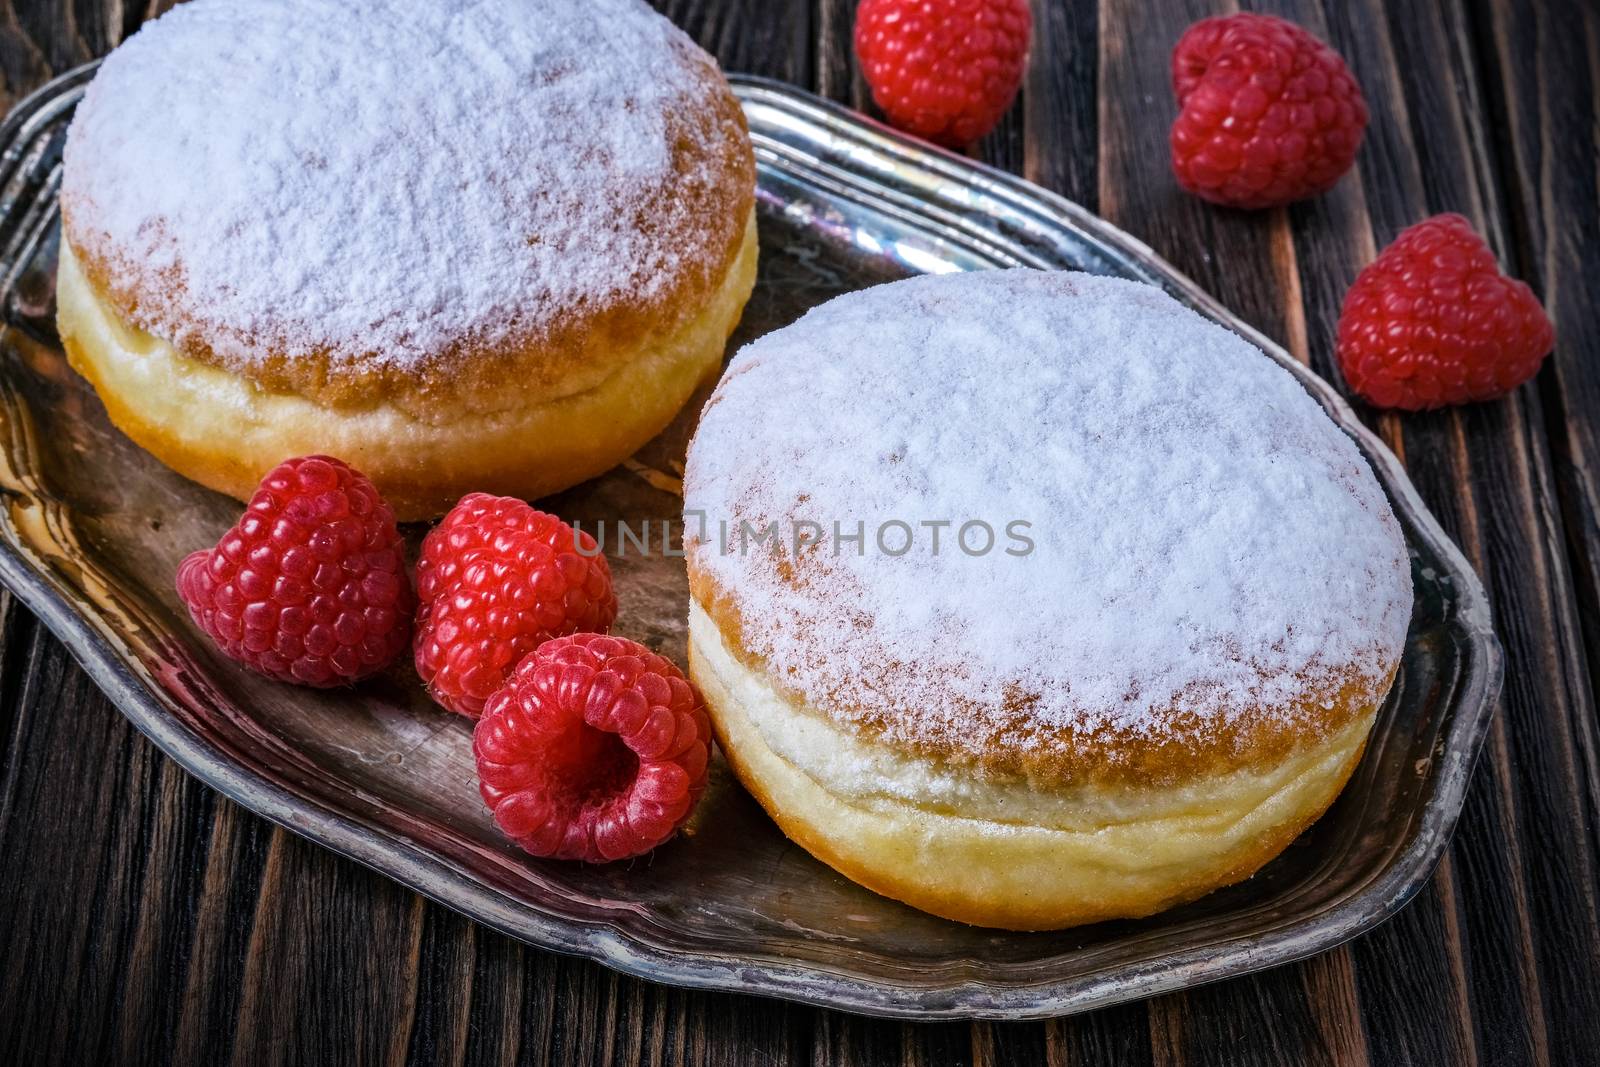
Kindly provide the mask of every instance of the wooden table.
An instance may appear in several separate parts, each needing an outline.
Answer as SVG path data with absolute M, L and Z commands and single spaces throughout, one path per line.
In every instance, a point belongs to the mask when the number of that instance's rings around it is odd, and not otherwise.
M 666 989 L 516 944 L 270 825 L 197 784 L 134 731 L 26 610 L 0 599 L 0 1063 L 277 1062 L 879 1064 L 1593 1063 L 1600 1055 L 1600 923 L 1596 881 L 1600 776 L 1594 680 L 1600 677 L 1600 144 L 1600 11 L 1572 0 L 1272 0 L 1265 4 L 1334 42 L 1363 84 L 1374 116 L 1355 171 L 1327 196 L 1287 209 L 1250 215 L 1214 209 L 1177 191 L 1167 163 L 1169 49 L 1190 20 L 1231 8 L 1226 0 L 1037 0 L 1034 56 L 1020 101 L 976 155 L 1062 193 L 1138 236 L 1326 376 L 1339 303 L 1355 272 L 1404 226 L 1443 209 L 1472 217 L 1513 272 L 1536 287 L 1557 323 L 1557 351 L 1536 381 L 1503 402 L 1420 416 L 1368 415 L 1486 582 L 1508 658 L 1505 694 L 1449 855 L 1421 896 L 1375 933 L 1296 966 L 1107 1011 L 1043 1023 L 919 1025 L 881 1022 L 771 1001 Z M 862 107 L 867 98 L 853 67 L 849 0 L 669 0 L 660 6 L 730 69 L 773 76 Z M 166 2 L 16 0 L 0 4 L 0 66 L 8 99 L 112 47 Z

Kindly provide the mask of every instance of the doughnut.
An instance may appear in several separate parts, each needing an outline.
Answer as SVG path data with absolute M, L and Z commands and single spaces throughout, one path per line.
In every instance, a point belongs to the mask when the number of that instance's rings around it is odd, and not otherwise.
M 192 0 L 142 28 L 105 60 L 78 107 L 64 151 L 57 325 L 71 364 L 91 383 L 118 428 L 178 473 L 242 500 L 278 461 L 308 453 L 334 454 L 366 473 L 404 519 L 432 517 L 470 489 L 536 499 L 608 470 L 665 427 L 698 386 L 715 375 L 755 278 L 754 160 L 742 111 L 713 60 L 640 0 L 363 0 Z
M 1364 457 L 1291 374 L 1245 341 L 1148 285 L 1075 273 L 1012 270 L 911 278 L 841 296 L 740 350 L 706 405 L 690 446 L 684 479 L 691 669 L 733 772 L 791 839 L 862 886 L 935 914 L 975 925 L 1027 930 L 1146 916 L 1251 876 L 1323 813 L 1352 773 L 1399 664 L 1412 604 L 1410 563 L 1400 526 Z

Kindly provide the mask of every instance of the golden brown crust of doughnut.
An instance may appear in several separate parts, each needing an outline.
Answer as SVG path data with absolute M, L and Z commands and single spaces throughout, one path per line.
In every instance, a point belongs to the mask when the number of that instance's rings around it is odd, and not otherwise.
M 943 918 L 979 926 L 1022 931 L 1054 930 L 1108 920 L 1142 918 L 1190 902 L 1216 890 L 1249 879 L 1320 818 L 1344 788 L 1365 750 L 1365 741 L 1339 775 L 1294 819 L 1255 839 L 1248 848 L 1230 854 L 1220 872 L 1194 869 L 1175 877 L 1161 892 L 1137 899 L 1101 897 L 1083 900 L 1080 907 L 1065 909 L 1056 903 L 1042 904 L 1035 900 L 997 897 L 976 902 L 966 893 L 905 878 L 893 866 L 862 863 L 840 848 L 826 825 L 817 824 L 792 807 L 776 803 L 765 783 L 726 741 L 717 716 L 712 718 L 719 743 L 742 786 L 757 800 L 787 837 L 850 880 L 874 892 Z
M 834 722 L 878 743 L 1000 778 L 1022 778 L 1046 784 L 1171 784 L 1239 769 L 1271 767 L 1304 747 L 1330 737 L 1383 701 L 1399 663 L 1373 663 L 1367 672 L 1351 670 L 1339 677 L 1303 681 L 1303 696 L 1291 706 L 1246 708 L 1227 718 L 1173 708 L 1160 731 L 1146 732 L 1104 725 L 1093 732 L 1045 724 L 1030 716 L 1025 693 L 1002 716 L 989 712 L 967 716 L 972 728 L 961 736 L 921 737 L 913 741 L 891 735 L 893 719 L 915 711 L 891 707 L 892 699 L 863 691 L 831 693 L 823 701 L 799 691 L 771 672 L 747 647 L 736 599 L 717 584 L 708 569 L 696 565 L 696 552 L 711 550 L 702 545 L 691 547 L 688 559 L 691 593 L 719 629 L 728 648 L 748 667 L 762 673 L 782 694 L 798 703 L 819 708 Z
M 1109 919 L 1144 917 L 1252 876 L 1325 811 L 1349 779 L 1364 751 L 1377 707 L 1359 708 L 1346 728 L 1292 753 L 1272 766 L 1163 787 L 1149 783 L 1000 785 L 977 777 L 956 793 L 941 786 L 950 768 L 847 733 L 819 710 L 778 691 L 769 677 L 740 661 L 713 622 L 691 604 L 689 673 L 705 697 L 718 741 L 736 776 L 787 835 L 822 861 L 867 888 L 934 914 L 971 924 L 1025 930 L 1052 929 Z M 796 716 L 822 719 L 819 731 L 798 728 Z
M 265 351 L 265 358 L 247 368 L 221 358 L 199 329 L 180 330 L 184 356 L 241 375 L 269 392 L 297 394 L 329 407 L 360 408 L 386 402 L 419 419 L 448 420 L 457 409 L 485 412 L 525 404 L 532 398 L 567 395 L 596 386 L 626 359 L 640 338 L 668 335 L 694 316 L 724 281 L 740 253 L 746 221 L 754 205 L 754 161 L 743 111 L 713 61 L 691 45 L 677 42 L 682 61 L 693 68 L 704 89 L 701 100 L 666 117 L 672 137 L 673 169 L 682 181 L 664 182 L 655 195 L 639 202 L 633 224 L 649 229 L 670 216 L 663 208 L 665 200 L 688 201 L 687 225 L 658 237 L 678 249 L 687 267 L 654 300 L 628 293 L 568 311 L 556 320 L 519 324 L 509 341 L 487 345 L 465 336 L 417 366 L 396 366 L 383 361 L 335 360 L 326 354 Z M 181 265 L 167 270 L 152 269 L 113 244 L 108 234 L 91 226 L 95 206 L 67 196 L 62 201 L 62 226 L 91 282 L 130 323 L 150 320 L 141 310 L 157 309 L 164 320 L 193 325 L 192 302 L 184 287 Z M 719 154 L 707 159 L 704 145 L 720 145 Z
M 369 475 L 402 520 L 427 519 L 443 513 L 467 490 L 481 490 L 533 500 L 604 472 L 662 430 L 699 384 L 718 373 L 725 344 L 753 287 L 758 255 L 754 211 L 747 216 L 740 250 L 727 275 L 698 312 L 669 334 L 639 337 L 612 374 L 590 389 L 489 414 L 454 406 L 454 420 L 438 426 L 384 405 L 361 412 L 323 407 L 301 396 L 261 391 L 233 372 L 190 361 L 166 342 L 129 326 L 80 269 L 70 242 L 63 242 L 58 288 L 58 326 L 70 363 L 96 389 L 114 425 L 172 469 L 213 489 L 247 500 L 265 472 L 289 456 L 319 452 L 336 453 Z

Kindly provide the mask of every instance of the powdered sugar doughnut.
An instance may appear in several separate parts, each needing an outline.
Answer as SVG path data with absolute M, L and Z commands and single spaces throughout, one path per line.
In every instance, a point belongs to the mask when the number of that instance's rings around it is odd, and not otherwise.
M 403 515 L 442 511 L 466 488 L 536 497 L 605 470 L 661 429 L 704 377 L 713 372 L 754 280 L 753 160 L 742 112 L 712 59 L 639 0 L 430 0 L 373 0 L 193 0 L 141 29 L 106 60 L 79 107 L 64 154 L 60 328 L 70 356 L 129 435 L 181 472 L 231 494 L 246 496 L 264 471 L 291 454 L 332 452 L 368 473 Z
M 692 668 L 734 769 L 789 836 L 853 879 L 930 912 L 982 925 L 1045 929 L 1156 911 L 1249 876 L 1326 809 L 1353 769 L 1398 664 L 1411 608 L 1410 567 L 1400 528 L 1365 459 L 1292 376 L 1244 341 L 1146 285 L 1068 273 L 1006 271 L 917 278 L 842 296 L 739 352 L 701 417 L 685 470 Z

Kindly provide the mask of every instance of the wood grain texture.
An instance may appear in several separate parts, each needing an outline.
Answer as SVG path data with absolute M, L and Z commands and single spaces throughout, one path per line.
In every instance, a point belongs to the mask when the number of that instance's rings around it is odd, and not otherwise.
M 1471 0 L 1454 6 L 1379 0 L 1038 0 L 1033 58 L 1018 105 L 973 154 L 1078 200 L 1142 238 L 1320 373 L 1337 381 L 1330 345 L 1341 299 L 1356 271 L 1402 228 L 1437 210 L 1471 216 L 1509 266 L 1542 294 L 1557 324 L 1557 352 L 1537 381 L 1503 402 L 1407 418 L 1363 413 L 1404 459 L 1425 499 L 1486 580 L 1508 657 L 1506 692 L 1449 856 L 1417 901 L 1373 934 L 1297 966 L 1082 1016 L 1031 1024 L 918 1025 L 875 1021 L 772 1001 L 664 988 L 516 944 L 267 824 L 194 782 L 137 735 L 26 611 L 0 595 L 0 1063 L 897 1064 L 1528 1064 L 1593 1062 L 1600 1051 L 1600 763 L 1594 684 L 1600 665 L 1600 216 L 1600 12 L 1560 0 Z M 1374 117 L 1355 171 L 1326 196 L 1283 210 L 1253 214 L 1215 210 L 1177 191 L 1166 163 L 1169 48 L 1190 20 L 1242 6 L 1291 16 L 1336 44 L 1365 86 Z M 660 0 L 658 5 L 730 68 L 785 79 L 858 107 L 870 104 L 852 58 L 850 0 Z M 161 0 L 0 1 L 0 89 L 9 102 L 61 69 L 106 51 L 167 4 Z

